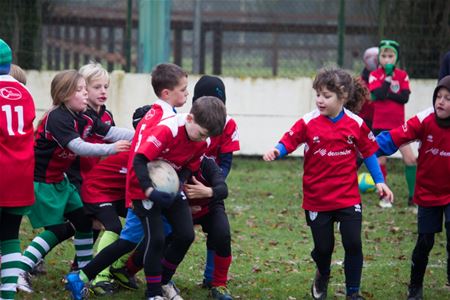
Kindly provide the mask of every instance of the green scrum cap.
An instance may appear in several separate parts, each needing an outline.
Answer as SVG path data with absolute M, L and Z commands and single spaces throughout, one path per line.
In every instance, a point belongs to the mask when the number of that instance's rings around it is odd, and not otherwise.
M 400 47 L 399 43 L 393 40 L 381 40 L 379 44 L 379 54 L 381 54 L 382 50 L 385 49 L 389 49 L 393 50 L 396 55 L 396 59 L 395 63 L 397 63 L 399 61 L 400 55 Z
M 9 74 L 11 64 L 12 60 L 12 53 L 11 49 L 7 43 L 2 39 L 0 37 L 0 74 Z

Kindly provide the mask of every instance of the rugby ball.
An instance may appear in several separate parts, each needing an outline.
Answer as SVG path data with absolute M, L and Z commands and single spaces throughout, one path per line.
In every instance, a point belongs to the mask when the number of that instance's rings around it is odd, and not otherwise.
M 374 181 L 370 174 L 366 172 L 364 172 L 358 175 L 358 184 L 360 192 L 365 193 L 370 192 L 374 192 L 376 188 Z
M 153 160 L 148 163 L 147 166 L 149 176 L 153 184 L 153 186 L 156 190 L 168 193 L 175 195 L 179 191 L 180 185 L 179 179 L 177 174 L 175 170 L 167 161 L 163 160 Z

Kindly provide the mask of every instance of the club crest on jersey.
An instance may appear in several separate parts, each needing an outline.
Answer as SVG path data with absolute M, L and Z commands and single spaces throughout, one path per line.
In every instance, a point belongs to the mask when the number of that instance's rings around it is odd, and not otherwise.
M 313 221 L 317 218 L 318 214 L 318 212 L 310 211 L 309 212 L 309 217 L 311 221 Z
M 400 89 L 400 85 L 398 81 L 396 80 L 392 80 L 390 87 L 391 91 L 395 93 L 398 93 Z
M 17 89 L 13 87 L 5 87 L 0 89 L 0 95 L 4 98 L 8 100 L 17 100 L 22 98 L 22 96 L 21 92 Z
M 147 120 L 151 119 L 155 114 L 155 110 L 153 108 L 151 109 L 145 114 L 144 119 Z
M 320 143 L 320 139 L 319 136 L 314 136 L 313 139 L 313 143 Z
M 84 129 L 83 131 L 82 138 L 85 139 L 90 136 L 92 128 L 92 126 L 91 125 L 87 125 Z
M 349 135 L 347 138 L 347 143 L 349 144 L 353 144 L 354 142 L 353 143 L 354 140 L 354 136 L 353 135 Z

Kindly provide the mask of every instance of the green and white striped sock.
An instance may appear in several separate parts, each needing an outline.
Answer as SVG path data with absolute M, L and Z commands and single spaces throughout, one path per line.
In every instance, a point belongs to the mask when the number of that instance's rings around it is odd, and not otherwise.
M 21 257 L 20 240 L 16 239 L 0 241 L 1 259 L 1 284 L 0 299 L 14 299 L 16 294 L 16 289 L 17 281 L 19 274 L 23 271 L 20 269 L 21 261 Z
M 58 239 L 52 231 L 45 230 L 33 239 L 30 245 L 27 247 L 22 256 L 22 260 L 21 269 L 26 272 L 30 271 L 37 263 L 40 259 L 44 257 L 51 249 L 59 243 Z
M 78 265 L 80 269 L 87 265 L 92 259 L 93 257 L 93 235 L 92 231 L 90 232 L 85 233 L 76 231 L 75 234 L 74 242 L 76 254 Z

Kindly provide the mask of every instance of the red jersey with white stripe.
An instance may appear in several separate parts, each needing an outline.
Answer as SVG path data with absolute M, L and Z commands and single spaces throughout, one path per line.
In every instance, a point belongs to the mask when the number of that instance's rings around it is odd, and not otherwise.
M 84 178 L 81 188 L 81 194 L 83 202 L 90 203 L 112 202 L 125 199 L 125 191 L 128 159 L 129 155 L 129 151 L 121 152 L 107 157 L 96 164 Z
M 126 195 L 127 203 L 131 203 L 132 199 L 144 199 L 146 198 L 141 188 L 133 166 L 133 162 L 136 151 L 141 142 L 142 141 L 147 139 L 150 134 L 150 130 L 161 121 L 175 116 L 176 113 L 171 105 L 162 100 L 158 100 L 154 103 L 153 103 L 151 108 L 141 120 L 136 128 L 135 134 L 132 141 L 128 164 L 127 165 L 128 173 L 126 181 Z
M 34 169 L 34 153 L 33 146 L 34 142 L 33 133 L 33 121 L 35 118 L 35 108 L 33 99 L 27 88 L 22 84 L 9 75 L 0 75 L 0 165 L 1 169 L 0 192 L 0 207 L 11 207 L 28 206 L 34 203 L 33 175 Z
M 404 104 L 388 99 L 382 100 L 373 100 L 373 107 L 374 111 L 372 129 L 391 129 L 404 124 L 405 120 L 405 111 Z M 390 88 L 390 92 L 398 94 L 405 90 L 410 90 L 409 83 L 409 79 L 407 73 L 401 69 L 395 68 L 392 77 Z M 369 82 L 368 86 L 370 91 L 380 88 L 383 84 L 387 76 L 383 68 L 379 68 L 371 72 L 369 76 Z
M 327 117 L 321 115 L 317 109 L 309 113 L 295 123 L 289 131 L 285 133 L 280 141 L 289 153 L 297 149 L 297 147 L 305 142 L 303 186 L 303 209 L 319 212 L 335 210 L 361 203 L 357 180 L 357 166 L 355 162 L 358 152 L 365 158 L 374 154 L 378 148 L 375 138 L 362 119 L 344 108 L 344 113 L 341 119 L 336 122 L 332 121 Z
M 194 173 L 200 168 L 201 158 L 204 154 L 209 143 L 209 139 L 205 142 L 198 142 L 190 140 L 186 131 L 186 114 L 179 114 L 163 120 L 157 125 L 149 129 L 147 137 L 142 139 L 140 143 L 136 145 L 137 149 L 136 152 L 145 155 L 148 160 L 152 160 L 161 159 L 165 160 L 171 164 L 178 173 L 184 166 Z M 127 207 L 132 203 L 128 201 L 146 199 L 146 197 L 136 198 L 128 198 L 127 194 Z
M 240 150 L 239 137 L 237 126 L 235 120 L 228 116 L 227 117 L 226 123 L 222 134 L 218 136 L 210 137 L 211 143 L 206 153 L 206 156 L 216 159 L 215 160 L 218 165 L 220 163 L 219 158 L 220 154 L 224 153 L 228 153 Z
M 407 121 L 405 125 L 396 128 L 390 131 L 392 139 L 396 146 L 400 146 L 411 141 L 418 140 L 421 144 L 418 152 L 416 182 L 414 194 L 414 202 L 419 205 L 427 207 L 432 206 L 440 206 L 450 204 L 450 183 L 449 179 L 450 169 L 450 128 L 440 128 L 436 122 L 434 110 L 431 106 L 430 108 L 421 112 Z

